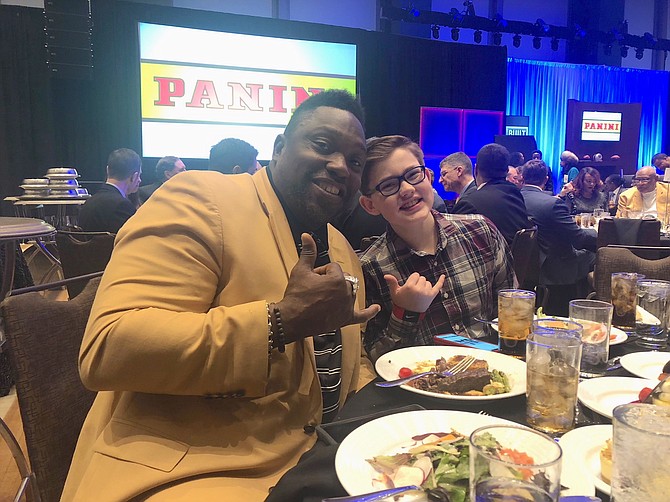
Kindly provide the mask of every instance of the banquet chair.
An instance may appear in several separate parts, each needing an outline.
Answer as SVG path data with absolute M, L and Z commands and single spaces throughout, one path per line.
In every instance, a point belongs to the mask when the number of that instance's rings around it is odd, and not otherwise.
M 60 259 L 64 278 L 75 277 L 104 270 L 111 257 L 115 238 L 115 234 L 104 232 L 91 232 L 59 230 L 56 235 L 56 244 Z M 67 286 L 69 297 L 74 298 L 82 291 L 86 284 L 85 282 L 73 282 Z
M 81 294 L 69 301 L 55 301 L 42 296 L 35 290 L 51 288 L 52 283 L 23 289 L 31 292 L 14 291 L 0 306 L 5 328 L 7 349 L 16 381 L 16 389 L 27 449 L 32 471 L 23 476 L 22 488 L 26 488 L 27 501 L 59 501 L 81 428 L 96 394 L 83 387 L 78 370 L 78 354 L 91 307 L 100 281 L 99 277 L 90 280 Z M 79 277 L 59 282 L 76 281 Z
M 611 298 L 611 274 L 617 272 L 633 272 L 644 274 L 647 279 L 653 279 L 670 281 L 670 256 L 658 259 L 646 259 L 635 255 L 631 250 L 626 247 L 611 247 L 609 246 L 598 249 L 596 259 L 596 263 L 594 273 L 594 279 L 595 295 L 597 299 L 610 302 Z
M 660 246 L 660 237 L 661 221 L 653 219 L 605 218 L 600 220 L 598 224 L 597 245 L 597 249 L 613 244 L 633 246 Z M 643 251 L 639 256 L 649 259 L 655 259 L 657 256 L 653 254 L 647 254 Z
M 520 289 L 536 292 L 536 307 L 545 306 L 546 300 L 548 300 L 548 289 L 544 286 L 539 284 L 540 274 L 540 254 L 539 245 L 537 239 L 537 227 L 533 226 L 532 228 L 517 230 L 511 245 L 511 252 L 513 259 L 513 264 L 518 283 Z

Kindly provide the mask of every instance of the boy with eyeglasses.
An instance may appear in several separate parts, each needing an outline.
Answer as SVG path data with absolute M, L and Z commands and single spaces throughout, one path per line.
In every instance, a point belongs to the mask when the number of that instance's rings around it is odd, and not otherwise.
M 655 167 L 647 166 L 638 170 L 633 179 L 633 187 L 621 193 L 618 202 L 617 217 L 630 217 L 634 214 L 649 215 L 657 217 L 667 225 L 669 216 L 668 199 L 668 185 L 664 183 L 657 183 L 658 180 Z
M 405 346 L 433 344 L 433 335 L 452 332 L 472 339 L 486 335 L 483 325 L 475 321 L 475 317 L 490 319 L 496 316 L 498 291 L 516 286 L 511 256 L 502 236 L 490 221 L 480 215 L 444 215 L 432 210 L 433 191 L 426 174 L 423 153 L 417 144 L 402 135 L 369 139 L 367 146 L 368 157 L 361 179 L 361 206 L 372 215 L 380 214 L 387 220 L 387 231 L 361 256 L 367 300 L 382 306 L 381 312 L 367 323 L 364 335 L 364 346 L 373 360 L 393 349 Z

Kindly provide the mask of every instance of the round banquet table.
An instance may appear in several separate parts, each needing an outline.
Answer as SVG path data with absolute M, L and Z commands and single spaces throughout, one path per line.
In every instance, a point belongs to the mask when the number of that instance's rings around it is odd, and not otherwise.
M 401 388 L 379 388 L 371 382 L 349 398 L 334 422 L 313 428 L 306 427 L 305 433 L 316 433 L 319 439 L 315 447 L 304 455 L 298 465 L 285 474 L 266 502 L 278 502 L 282 500 L 302 500 L 310 502 L 319 502 L 326 497 L 343 496 L 347 494 L 337 478 L 334 461 L 338 445 L 348 434 L 359 426 L 378 417 L 394 413 L 421 409 L 432 410 L 453 410 L 476 413 L 483 413 L 527 425 L 525 418 L 526 396 L 522 395 L 505 399 L 485 401 L 463 401 L 434 398 L 410 392 Z M 611 420 L 592 411 L 579 403 L 576 427 L 600 424 L 610 424 Z M 625 343 L 610 346 L 610 359 L 634 352 L 639 352 L 647 350 L 635 344 L 635 336 L 631 335 Z M 635 376 L 620 367 L 608 372 L 608 376 Z M 610 500 L 606 494 L 597 491 L 596 495 L 606 502 Z M 486 339 L 493 344 L 497 342 L 493 339 Z

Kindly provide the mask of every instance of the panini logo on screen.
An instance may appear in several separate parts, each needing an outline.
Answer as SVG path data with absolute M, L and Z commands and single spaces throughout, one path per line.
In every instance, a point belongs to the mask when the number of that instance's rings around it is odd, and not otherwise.
M 617 112 L 602 112 L 584 111 L 582 119 L 582 128 L 581 139 L 584 141 L 611 141 L 615 142 L 620 140 L 621 127 L 622 121 L 622 114 Z
M 356 45 L 349 44 L 278 38 L 139 23 L 140 56 L 139 60 L 142 125 L 142 148 L 144 157 L 161 157 L 176 151 L 183 158 L 208 158 L 210 147 L 226 137 L 240 138 L 255 146 L 261 160 L 270 160 L 275 137 L 283 131 L 296 107 L 309 97 L 327 89 L 343 89 L 356 94 Z

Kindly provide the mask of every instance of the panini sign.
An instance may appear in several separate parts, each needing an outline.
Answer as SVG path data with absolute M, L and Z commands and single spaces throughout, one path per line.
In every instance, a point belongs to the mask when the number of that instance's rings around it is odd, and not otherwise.
M 584 111 L 582 118 L 582 130 L 581 139 L 587 141 L 619 141 L 620 137 L 622 121 L 622 114 L 617 112 L 600 112 Z

